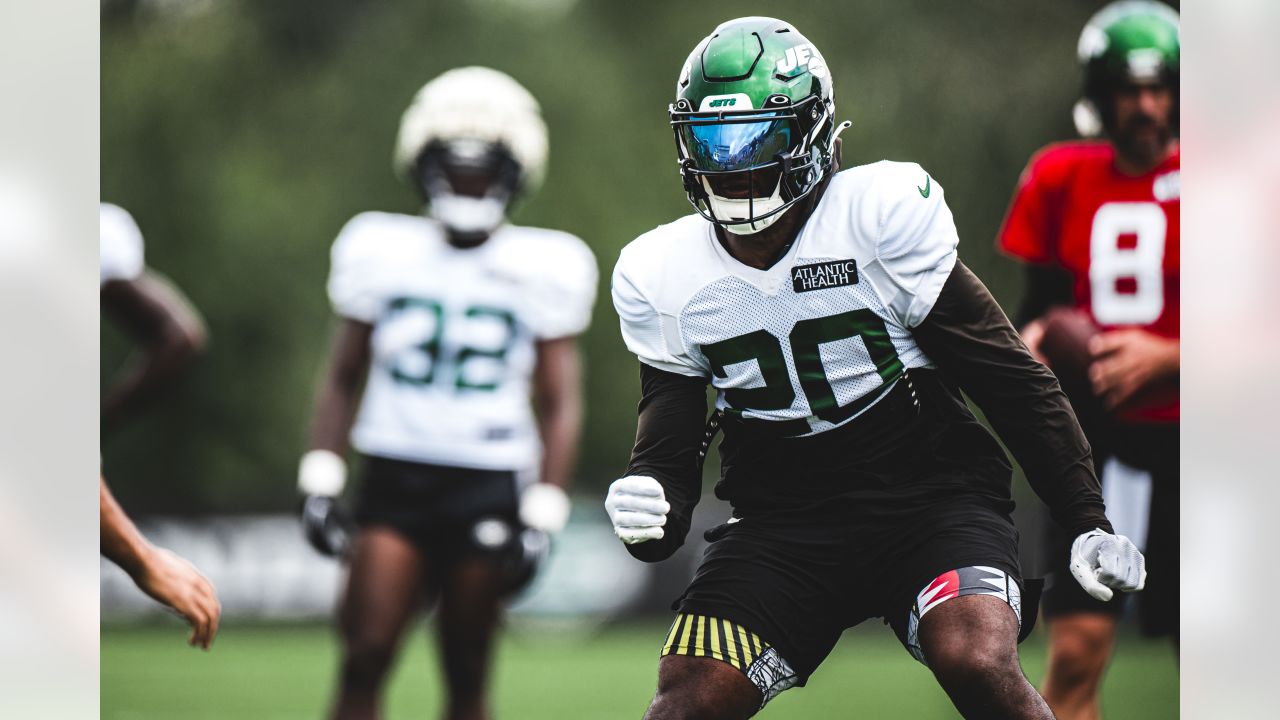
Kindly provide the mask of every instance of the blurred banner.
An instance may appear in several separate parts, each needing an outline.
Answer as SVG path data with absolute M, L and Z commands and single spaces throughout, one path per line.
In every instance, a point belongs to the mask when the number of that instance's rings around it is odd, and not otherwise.
M 198 519 L 152 518 L 140 527 L 148 538 L 192 561 L 216 585 L 226 620 L 311 620 L 332 618 L 345 579 L 340 563 L 317 553 L 303 538 L 297 517 L 289 515 L 262 515 L 258 516 L 206 517 Z M 657 567 L 635 562 L 613 537 L 611 525 L 596 519 L 576 519 L 555 539 L 550 557 L 528 588 L 513 598 L 512 613 L 542 620 L 564 620 L 585 629 L 625 612 L 641 609 L 651 590 Z M 141 593 L 122 570 L 103 560 L 101 578 L 101 606 L 104 621 L 133 620 L 165 614 L 165 610 Z

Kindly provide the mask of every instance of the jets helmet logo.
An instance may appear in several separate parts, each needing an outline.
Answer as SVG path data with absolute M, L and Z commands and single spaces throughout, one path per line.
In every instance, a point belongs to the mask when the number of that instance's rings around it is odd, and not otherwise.
M 724 95 L 710 95 L 703 98 L 700 104 L 699 111 L 718 110 L 749 110 L 753 109 L 751 98 L 744 92 Z
M 806 68 L 814 77 L 821 79 L 827 75 L 827 68 L 825 61 L 812 44 L 807 43 L 788 48 L 783 59 L 778 61 L 775 69 L 778 74 L 789 77 L 798 74 L 798 70 Z

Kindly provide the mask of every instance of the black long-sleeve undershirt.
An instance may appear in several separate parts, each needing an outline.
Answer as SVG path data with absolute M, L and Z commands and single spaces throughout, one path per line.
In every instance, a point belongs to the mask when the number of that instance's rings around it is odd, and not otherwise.
M 1051 371 L 1034 359 L 984 284 L 958 260 L 928 317 L 912 331 L 917 343 L 945 374 L 949 374 L 975 402 L 1022 467 L 1031 486 L 1049 508 L 1056 522 L 1073 535 L 1098 527 L 1111 533 L 1093 464 L 1091 451 L 1069 402 Z
M 686 376 L 657 369 L 640 363 L 641 393 L 636 441 L 627 470 L 627 475 L 645 475 L 660 480 L 670 507 L 663 538 L 626 546 L 633 556 L 647 563 L 666 559 L 682 545 L 690 527 L 692 512 L 701 496 L 701 469 L 698 457 L 704 436 L 706 408 L 706 379 Z

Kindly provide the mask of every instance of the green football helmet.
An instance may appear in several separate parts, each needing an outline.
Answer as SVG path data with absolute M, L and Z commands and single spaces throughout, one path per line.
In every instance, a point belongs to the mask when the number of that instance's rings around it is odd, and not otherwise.
M 746 17 L 723 23 L 697 45 L 684 64 L 676 87 L 677 100 L 668 107 L 680 169 L 689 201 L 701 216 L 735 234 L 752 234 L 769 226 L 790 208 L 810 194 L 831 171 L 835 137 L 848 123 L 835 128 L 832 82 L 825 60 L 812 43 L 786 22 L 766 17 Z
M 1105 7 L 1093 16 L 1085 26 L 1079 39 L 1077 53 L 1084 75 L 1082 99 L 1076 104 L 1073 113 L 1077 129 L 1083 136 L 1097 136 L 1105 130 L 1110 120 L 1113 91 L 1127 82 L 1159 83 L 1169 86 L 1177 98 L 1179 85 L 1180 38 L 1179 15 L 1173 8 L 1154 0 L 1121 0 Z M 1171 123 L 1177 127 L 1177 108 L 1176 103 Z

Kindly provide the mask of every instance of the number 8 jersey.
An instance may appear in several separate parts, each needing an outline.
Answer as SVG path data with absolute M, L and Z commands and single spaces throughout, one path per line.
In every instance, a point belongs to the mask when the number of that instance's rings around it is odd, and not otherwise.
M 1115 150 L 1109 142 L 1082 141 L 1050 145 L 1033 157 L 1024 173 L 997 242 L 1002 250 L 1029 263 L 1058 265 L 1071 273 L 1075 306 L 1087 309 L 1102 328 L 1139 327 L 1164 338 L 1179 338 L 1180 300 L 1180 153 L 1176 150 L 1152 171 L 1139 176 L 1124 176 L 1115 167 Z M 1121 415 L 1123 420 L 1143 422 L 1175 422 L 1180 418 L 1177 386 L 1171 386 Z
M 929 313 L 956 261 L 958 237 L 941 188 L 915 163 L 880 162 L 836 173 L 790 249 L 771 267 L 763 271 L 740 263 L 718 241 L 709 222 L 693 214 L 640 236 L 623 250 L 613 275 L 612 292 L 627 347 L 645 364 L 667 371 L 706 378 L 718 389 L 717 407 L 747 420 L 767 423 L 786 437 L 826 432 L 856 416 L 884 397 L 909 368 L 932 366 L 910 333 Z
M 541 447 L 530 403 L 531 378 L 536 358 L 535 341 L 576 336 L 588 327 L 598 279 L 594 257 L 580 238 L 558 231 L 503 225 L 478 247 L 463 249 L 448 244 L 442 225 L 425 217 L 373 212 L 357 215 L 343 228 L 334 244 L 328 292 L 338 315 L 373 325 L 370 372 L 351 438 L 353 446 L 362 453 L 411 461 L 471 468 L 526 471 L 536 469 Z

